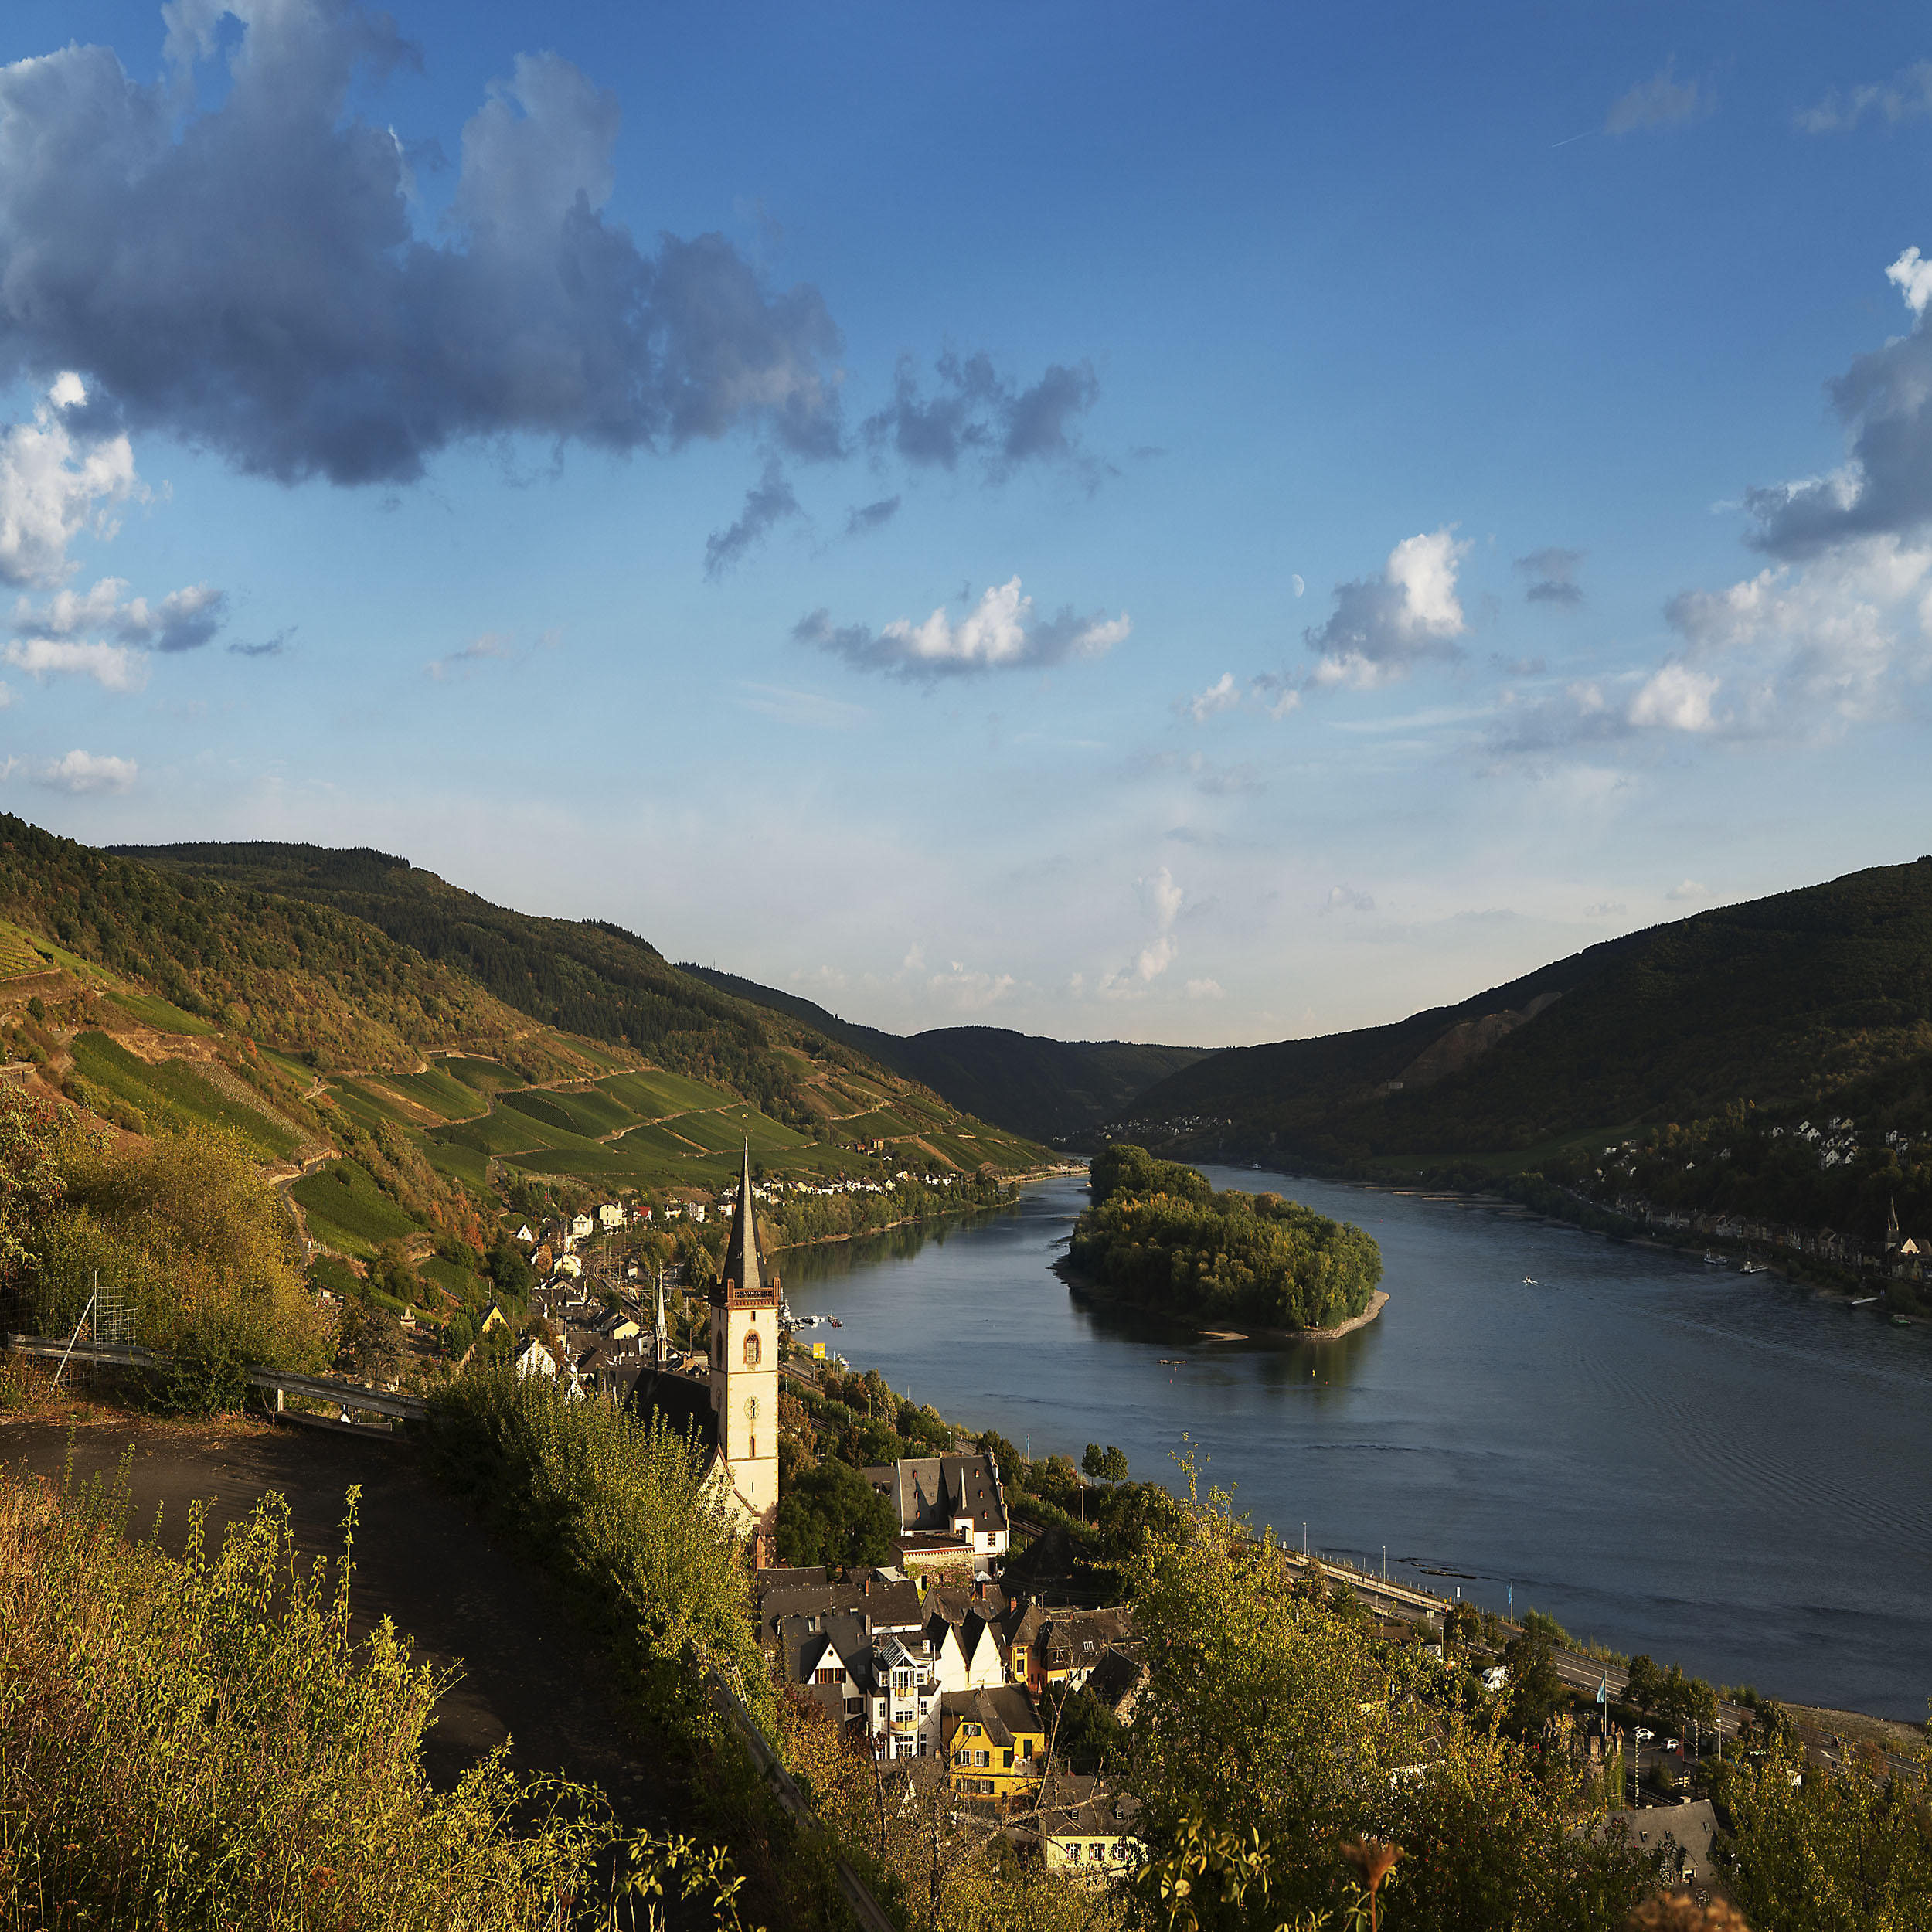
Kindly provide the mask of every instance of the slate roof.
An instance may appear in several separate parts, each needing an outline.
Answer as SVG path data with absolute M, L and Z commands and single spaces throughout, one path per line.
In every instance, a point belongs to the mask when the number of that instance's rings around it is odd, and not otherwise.
M 863 1472 L 876 1492 L 885 1496 L 898 1515 L 900 1530 L 951 1532 L 956 1518 L 970 1518 L 975 1533 L 1008 1530 L 1009 1523 L 995 1464 L 984 1454 L 903 1459 L 893 1464 L 869 1467 Z
M 1045 1727 L 1031 1699 L 1021 1686 L 1009 1685 L 998 1687 L 944 1693 L 940 1701 L 942 1721 L 954 1716 L 983 1724 L 990 1744 L 999 1747 L 1012 1747 L 1017 1733 L 1043 1733 Z
M 625 1401 L 626 1408 L 647 1419 L 654 1411 L 663 1417 L 668 1427 L 675 1433 L 694 1432 L 701 1450 L 715 1451 L 719 1447 L 716 1417 L 712 1406 L 708 1381 L 673 1372 L 662 1371 L 645 1366 L 637 1377 Z
M 1042 1795 L 1041 1807 L 1034 1826 L 1043 1838 L 1115 1838 L 1131 1835 L 1139 1811 L 1138 1800 L 1107 1791 L 1097 1777 L 1056 1772 Z

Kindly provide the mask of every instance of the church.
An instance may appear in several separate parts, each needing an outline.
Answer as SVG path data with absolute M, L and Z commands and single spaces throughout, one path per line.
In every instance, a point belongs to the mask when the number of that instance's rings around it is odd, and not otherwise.
M 661 1291 L 652 1360 L 636 1383 L 628 1405 L 647 1418 L 655 1410 L 675 1431 L 691 1433 L 709 1460 L 707 1481 L 721 1485 L 739 1529 L 753 1539 L 754 1561 L 761 1566 L 773 1559 L 778 1490 L 778 1386 L 782 1345 L 778 1277 L 767 1274 L 760 1257 L 747 1147 L 738 1200 L 725 1254 L 709 1295 L 709 1372 L 706 1382 L 670 1369 Z

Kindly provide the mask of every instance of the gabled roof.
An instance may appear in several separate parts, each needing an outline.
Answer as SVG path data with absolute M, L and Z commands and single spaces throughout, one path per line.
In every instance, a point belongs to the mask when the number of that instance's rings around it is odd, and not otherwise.
M 951 1717 L 982 1725 L 991 1744 L 1010 1748 L 1019 1735 L 1031 1734 L 1044 1738 L 1046 1728 L 1032 1702 L 1022 1686 L 1009 1685 L 943 1693 L 940 1701 L 942 1723 Z
M 647 1367 L 638 1375 L 626 1401 L 626 1407 L 647 1419 L 655 1410 L 675 1434 L 693 1434 L 702 1450 L 716 1451 L 719 1447 L 716 1416 L 712 1406 L 708 1383 L 683 1374 Z
M 970 1519 L 975 1533 L 1006 1530 L 1009 1527 L 995 1464 L 983 1454 L 902 1459 L 893 1464 L 869 1467 L 863 1473 L 876 1492 L 883 1495 L 898 1515 L 900 1531 L 951 1531 L 957 1519 Z

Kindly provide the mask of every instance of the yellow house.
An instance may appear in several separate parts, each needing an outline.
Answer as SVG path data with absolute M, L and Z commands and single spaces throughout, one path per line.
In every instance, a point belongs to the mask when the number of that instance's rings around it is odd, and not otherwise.
M 1132 1872 L 1145 1859 L 1145 1849 L 1134 1832 L 1138 1806 L 1132 1798 L 1107 1793 L 1094 1778 L 1060 1773 L 1042 1792 L 1039 1814 L 1033 1825 L 1047 1869 L 1092 1881 Z
M 941 1737 L 952 1787 L 963 1795 L 990 1798 L 1003 1804 L 1017 1794 L 1030 1794 L 1045 1768 L 1046 1744 L 1045 1726 L 1031 1698 L 1019 1685 L 1009 1685 L 944 1693 L 941 1699 Z

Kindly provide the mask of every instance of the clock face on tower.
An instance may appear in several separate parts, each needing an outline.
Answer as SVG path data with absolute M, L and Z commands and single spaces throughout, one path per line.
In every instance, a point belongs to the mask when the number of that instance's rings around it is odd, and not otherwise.
M 756 1396 L 747 1397 L 743 1406 L 743 1413 L 747 1423 L 755 1423 L 758 1418 L 760 1406 Z

